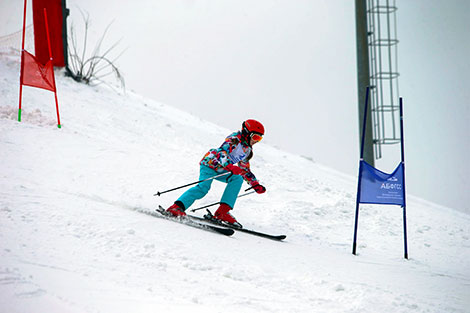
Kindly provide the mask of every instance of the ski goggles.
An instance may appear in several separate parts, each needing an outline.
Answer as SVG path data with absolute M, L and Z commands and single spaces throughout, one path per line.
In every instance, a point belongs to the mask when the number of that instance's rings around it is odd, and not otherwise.
M 262 140 L 263 136 L 261 135 L 256 133 L 252 133 L 250 136 L 250 137 L 253 141 L 258 142 Z

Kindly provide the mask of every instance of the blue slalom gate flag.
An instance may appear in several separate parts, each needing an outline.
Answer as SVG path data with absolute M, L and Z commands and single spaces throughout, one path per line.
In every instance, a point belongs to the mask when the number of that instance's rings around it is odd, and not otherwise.
M 364 149 L 368 107 L 370 88 L 368 85 L 366 92 L 364 111 L 364 117 L 362 127 L 361 145 L 360 162 L 356 203 L 356 207 L 353 246 L 352 253 L 356 255 L 357 240 L 358 220 L 360 203 L 400 205 L 403 209 L 404 250 L 404 257 L 408 260 L 407 238 L 406 215 L 405 180 L 404 151 L 403 113 L 403 102 L 400 96 L 400 131 L 401 153 L 401 162 L 395 170 L 390 174 L 385 173 L 375 168 L 371 165 L 364 161 Z
M 404 183 L 404 168 L 403 163 L 400 163 L 393 173 L 388 174 L 378 170 L 366 162 L 362 160 L 360 166 L 361 166 L 360 179 L 359 183 L 360 185 L 360 192 L 359 203 L 386 204 L 405 206 Z

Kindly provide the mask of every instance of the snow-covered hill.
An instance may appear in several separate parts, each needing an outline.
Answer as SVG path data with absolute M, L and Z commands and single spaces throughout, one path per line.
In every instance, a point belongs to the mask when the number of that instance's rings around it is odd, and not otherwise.
M 155 192 L 196 180 L 198 176 L 198 161 L 209 148 L 218 146 L 223 138 L 235 129 L 224 129 L 186 113 L 131 93 L 119 94 L 105 88 L 93 88 L 75 83 L 57 71 L 57 80 L 62 129 L 56 127 L 53 95 L 47 91 L 25 88 L 22 121 L 17 123 L 18 81 L 18 57 L 0 55 L 0 312 L 353 312 L 467 312 L 470 305 L 470 216 L 408 196 L 409 261 L 403 258 L 402 212 L 398 206 L 361 206 L 358 257 L 351 254 L 355 201 L 355 178 L 338 173 L 304 158 L 272 147 L 263 142 L 256 146 L 251 169 L 269 190 L 264 194 L 245 197 L 238 201 L 234 214 L 247 228 L 288 235 L 286 242 L 277 242 L 238 233 L 229 238 L 160 219 L 150 214 L 158 203 L 167 207 L 180 195 L 179 191 L 153 198 Z M 197 204 L 216 203 L 224 185 L 216 182 L 208 196 Z

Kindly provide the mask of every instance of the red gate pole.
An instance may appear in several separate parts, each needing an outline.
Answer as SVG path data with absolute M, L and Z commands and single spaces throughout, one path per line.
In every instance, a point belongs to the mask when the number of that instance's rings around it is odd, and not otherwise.
M 44 8 L 44 14 L 45 20 L 46 32 L 47 36 L 49 53 L 50 60 L 51 64 L 53 60 L 52 56 L 52 53 L 50 39 L 48 24 L 46 8 Z M 57 90 L 56 86 L 54 70 L 52 75 L 54 87 L 54 94 L 55 98 L 57 115 L 58 121 L 58 128 L 62 128 L 61 127 L 59 112 L 57 95 Z M 53 70 L 53 66 L 52 64 L 52 68 Z
M 20 76 L 20 84 L 19 99 L 19 103 L 18 120 L 19 122 L 21 121 L 21 117 L 22 97 L 23 77 L 24 67 L 24 55 L 25 35 L 25 28 L 26 18 L 27 0 L 25 0 L 24 3 L 24 16 L 23 23 L 22 44 L 21 55 Z

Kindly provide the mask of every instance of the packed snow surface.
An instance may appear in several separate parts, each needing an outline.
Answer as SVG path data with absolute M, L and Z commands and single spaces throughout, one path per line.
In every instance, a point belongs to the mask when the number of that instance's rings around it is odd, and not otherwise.
M 158 217 L 153 211 L 159 203 L 166 208 L 181 194 L 181 190 L 154 197 L 153 193 L 198 180 L 198 161 L 209 148 L 219 146 L 225 136 L 236 130 L 223 128 L 164 104 L 141 97 L 131 92 L 119 93 L 104 87 L 89 87 L 75 82 L 56 71 L 62 128 L 57 128 L 54 98 L 51 92 L 30 88 L 24 88 L 22 123 L 17 122 L 19 58 L 2 54 L 0 64 L 0 312 L 114 312 L 470 312 L 470 219 L 468 215 L 409 196 L 407 201 L 409 260 L 403 259 L 403 236 L 402 209 L 395 206 L 361 205 L 357 256 L 351 254 L 355 206 L 356 180 L 306 159 L 269 146 L 269 128 L 264 141 L 255 146 L 251 169 L 268 190 L 265 194 L 240 198 L 233 213 L 246 228 L 288 236 L 284 242 L 277 242 L 238 232 L 228 237 L 174 223 Z M 194 206 L 217 202 L 225 185 L 215 181 L 209 195 Z M 305 143 L 314 145 L 305 134 Z

